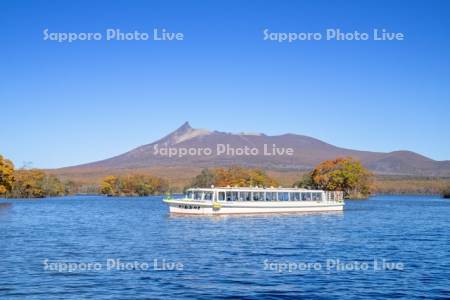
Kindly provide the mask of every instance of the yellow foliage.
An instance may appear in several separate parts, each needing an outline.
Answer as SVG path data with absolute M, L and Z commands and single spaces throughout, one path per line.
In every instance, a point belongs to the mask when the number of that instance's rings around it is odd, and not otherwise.
M 100 190 L 102 194 L 110 196 L 145 196 L 158 194 L 162 194 L 168 190 L 168 185 L 166 181 L 160 178 L 155 177 L 147 175 L 139 174 L 130 174 L 132 175 L 118 176 L 120 177 L 112 176 L 108 176 L 103 179 L 100 185 L 101 190 Z
M 333 160 L 328 160 L 321 163 L 312 171 L 311 176 L 313 182 L 317 188 L 333 191 L 339 190 L 340 191 L 344 191 L 345 197 L 358 198 L 362 198 L 366 197 L 370 194 L 372 187 L 372 173 L 362 166 L 360 162 L 350 157 L 346 158 L 337 158 Z
M 0 157 L 0 196 L 5 194 L 6 193 L 11 191 L 13 183 L 14 183 L 14 167 L 13 163 L 9 160 L 4 158 L 1 154 Z
M 19 170 L 15 171 L 15 181 L 11 192 L 11 196 L 17 198 L 40 198 L 50 196 L 61 196 L 66 194 L 65 186 L 62 184 L 58 178 L 52 175 L 48 175 L 44 172 L 40 170 L 36 169 L 30 170 Z

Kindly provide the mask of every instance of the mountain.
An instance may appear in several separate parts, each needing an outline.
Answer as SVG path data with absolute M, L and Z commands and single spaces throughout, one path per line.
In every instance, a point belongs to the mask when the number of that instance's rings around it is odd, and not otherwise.
M 81 165 L 53 170 L 55 174 L 65 175 L 78 173 L 83 175 L 116 173 L 132 170 L 140 170 L 153 171 L 161 175 L 168 173 L 186 172 L 186 170 L 197 170 L 206 167 L 237 165 L 262 168 L 275 171 L 298 171 L 310 169 L 322 161 L 342 156 L 350 156 L 360 160 L 364 165 L 377 174 L 392 175 L 437 176 L 450 176 L 450 161 L 436 161 L 413 152 L 407 151 L 397 151 L 386 153 L 354 150 L 337 147 L 314 138 L 302 135 L 290 134 L 271 136 L 260 133 L 243 133 L 237 134 L 192 128 L 187 121 L 175 131 L 155 142 L 141 146 L 123 154 L 104 160 Z M 292 150 L 290 155 L 281 152 Z M 245 149 L 250 150 L 245 153 Z

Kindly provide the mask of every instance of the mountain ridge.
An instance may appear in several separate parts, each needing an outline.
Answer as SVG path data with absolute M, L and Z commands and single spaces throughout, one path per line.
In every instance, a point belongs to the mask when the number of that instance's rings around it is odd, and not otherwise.
M 192 128 L 189 122 L 185 122 L 178 129 L 151 143 L 142 145 L 122 154 L 103 160 L 80 165 L 56 169 L 54 171 L 87 171 L 91 169 L 107 171 L 157 168 L 164 171 L 164 167 L 193 167 L 198 168 L 237 165 L 249 167 L 256 167 L 271 170 L 308 170 L 324 160 L 345 156 L 350 156 L 360 160 L 365 166 L 377 174 L 388 175 L 437 176 L 450 176 L 450 161 L 437 161 L 409 150 L 401 150 L 389 152 L 380 152 L 356 150 L 339 147 L 309 136 L 290 133 L 279 135 L 270 136 L 263 133 L 232 133 Z M 205 155 L 165 156 L 155 150 L 155 146 L 159 149 L 171 149 L 179 154 L 184 149 L 212 149 L 211 155 Z M 220 145 L 227 145 L 231 150 L 246 147 L 262 150 L 256 155 L 218 155 Z M 274 146 L 281 148 L 293 148 L 293 155 L 276 156 L 264 155 L 263 149 Z M 213 149 L 217 149 L 216 154 Z

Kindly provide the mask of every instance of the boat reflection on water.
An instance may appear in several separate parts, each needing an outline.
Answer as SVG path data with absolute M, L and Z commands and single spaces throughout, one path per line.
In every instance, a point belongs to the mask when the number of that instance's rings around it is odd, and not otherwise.
M 12 206 L 12 203 L 6 202 L 4 203 L 0 203 L 0 215 L 3 214 L 7 213 Z
M 190 219 L 194 218 L 216 220 L 239 219 L 251 218 L 256 219 L 263 218 L 267 219 L 271 219 L 289 217 L 297 216 L 300 217 L 318 216 L 329 217 L 344 217 L 344 211 L 318 211 L 316 212 L 299 212 L 277 213 L 257 213 L 241 214 L 243 213 L 235 214 L 222 214 L 212 215 L 202 214 L 204 215 L 196 214 L 170 213 L 166 214 L 168 219 Z

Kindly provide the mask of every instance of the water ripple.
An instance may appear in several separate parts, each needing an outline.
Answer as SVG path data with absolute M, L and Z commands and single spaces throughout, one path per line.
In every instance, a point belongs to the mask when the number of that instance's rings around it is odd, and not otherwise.
M 133 198 L 76 197 L 36 200 L 0 200 L 0 295 L 8 299 L 90 299 L 155 299 L 159 298 L 182 299 L 263 299 L 306 298 L 326 299 L 333 298 L 359 299 L 386 298 L 444 298 L 449 295 L 450 277 L 450 202 L 433 197 L 398 196 L 374 197 L 367 201 L 349 201 L 343 214 L 293 214 L 277 215 L 201 217 L 170 216 L 160 197 Z M 97 270 L 77 270 L 70 272 L 45 269 L 45 259 L 49 263 L 97 263 L 101 267 Z M 343 270 L 327 267 L 328 261 L 346 264 L 370 265 L 369 270 Z M 108 260 L 118 260 L 124 263 L 147 263 L 147 269 L 137 266 L 127 269 L 115 268 L 107 269 Z M 402 263 L 405 268 L 374 270 L 374 261 L 378 264 Z M 322 265 L 320 269 L 299 269 L 309 263 Z M 162 267 L 181 262 L 181 270 Z M 298 269 L 288 271 L 277 269 L 290 264 Z

